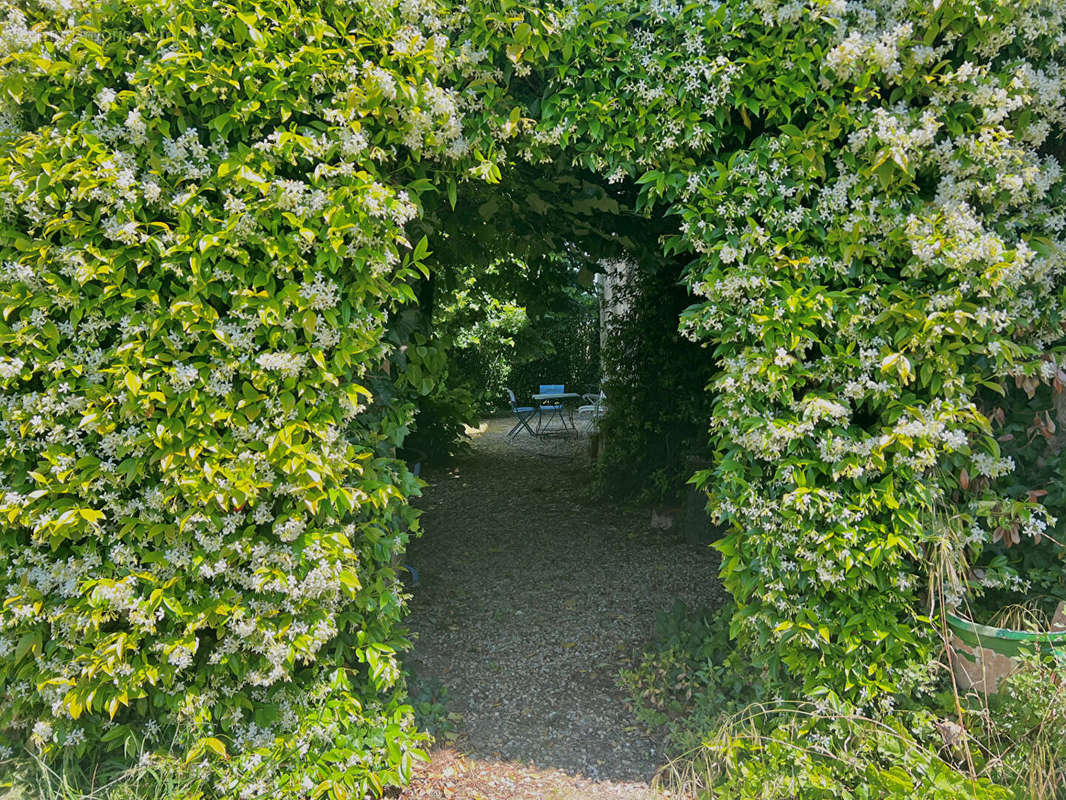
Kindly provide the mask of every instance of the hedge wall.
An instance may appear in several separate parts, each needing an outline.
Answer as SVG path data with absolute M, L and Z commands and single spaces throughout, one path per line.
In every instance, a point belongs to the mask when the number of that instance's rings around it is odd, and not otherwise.
M 465 152 L 457 97 L 435 81 L 446 42 L 413 36 L 410 15 L 333 3 L 113 2 L 6 6 L 0 48 L 4 112 L 0 149 L 2 409 L 0 572 L 0 734 L 9 747 L 29 746 L 53 757 L 175 748 L 203 766 L 208 793 L 230 796 L 360 795 L 406 777 L 419 739 L 404 701 L 395 651 L 402 646 L 402 592 L 392 566 L 415 519 L 405 501 L 415 482 L 391 454 L 412 414 L 410 403 L 383 404 L 367 387 L 388 384 L 388 315 L 412 297 L 410 282 L 425 269 L 426 242 L 409 243 L 403 227 L 418 214 L 418 193 L 431 188 L 418 158 L 451 164 Z
M 921 590 L 937 514 L 961 518 L 976 551 L 1007 529 L 1028 541 L 1050 524 L 1037 498 L 1011 493 L 1011 461 L 1001 453 L 977 390 L 1055 383 L 1062 370 L 1062 157 L 1064 9 L 1060 2 L 739 0 L 718 4 L 605 0 L 559 3 L 485 2 L 105 0 L 101 3 L 4 3 L 0 36 L 0 307 L 3 530 L 0 534 L 0 729 L 9 745 L 82 752 L 180 739 L 214 772 L 213 793 L 243 796 L 362 793 L 402 777 L 414 742 L 396 692 L 401 598 L 390 563 L 407 535 L 409 476 L 386 456 L 408 421 L 404 404 L 376 405 L 365 387 L 390 356 L 381 334 L 433 247 L 404 235 L 429 191 L 454 202 L 459 181 L 496 180 L 509 159 L 565 161 L 615 182 L 636 181 L 648 213 L 677 215 L 679 230 L 665 249 L 692 256 L 686 281 L 703 300 L 683 316 L 682 330 L 708 345 L 718 368 L 711 428 L 716 467 L 701 476 L 716 515 L 732 525 L 722 574 L 738 605 L 733 632 L 753 644 L 767 667 L 820 692 L 883 708 L 926 684 L 934 641 Z

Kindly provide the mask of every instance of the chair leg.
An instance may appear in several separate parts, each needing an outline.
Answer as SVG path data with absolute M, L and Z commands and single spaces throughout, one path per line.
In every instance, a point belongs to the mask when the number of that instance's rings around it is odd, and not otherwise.
M 528 420 L 534 415 L 531 413 L 525 415 L 517 414 L 516 413 L 517 421 L 508 434 L 508 438 L 513 438 L 518 435 L 518 434 L 523 427 L 532 436 L 538 435 L 529 427 Z

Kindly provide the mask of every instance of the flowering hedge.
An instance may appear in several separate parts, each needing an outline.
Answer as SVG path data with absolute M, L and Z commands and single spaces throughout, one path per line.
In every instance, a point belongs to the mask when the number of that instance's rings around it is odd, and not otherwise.
M 2 530 L 0 536 L 0 743 L 54 754 L 165 748 L 175 739 L 193 761 L 211 761 L 215 794 L 361 794 L 406 776 L 418 741 L 398 680 L 402 591 L 392 567 L 414 520 L 404 498 L 416 487 L 403 465 L 388 457 L 405 432 L 411 406 L 378 403 L 368 387 L 387 384 L 389 310 L 412 299 L 410 280 L 424 270 L 425 245 L 405 238 L 431 165 L 452 162 L 466 152 L 455 96 L 434 82 L 443 42 L 416 36 L 403 26 L 412 17 L 327 3 L 107 3 L 8 5 L 1 11 L 0 78 L 4 100 L 0 149 L 0 333 Z
M 723 546 L 725 582 L 740 605 L 734 626 L 803 680 L 809 691 L 831 691 L 883 706 L 927 683 L 931 634 L 923 585 L 942 518 L 964 520 L 969 544 L 978 551 L 1005 525 L 1036 538 L 1052 520 L 1040 505 L 1008 494 L 1013 463 L 999 452 L 983 395 L 1003 392 L 1007 376 L 1055 377 L 1063 319 L 1063 175 L 1054 154 L 1064 119 L 1061 4 L 886 4 L 876 15 L 857 8 L 839 16 L 830 3 L 794 20 L 786 8 L 761 12 L 764 48 L 787 71 L 747 86 L 741 122 L 762 131 L 713 165 L 682 201 L 685 238 L 701 256 L 688 272 L 694 288 L 708 297 L 682 323 L 695 336 L 715 339 L 722 366 L 712 430 L 719 445 L 719 467 L 706 477 L 717 512 L 736 526 Z
M 1038 537 L 1052 521 L 1047 511 L 1010 485 L 1013 462 L 1000 453 L 982 393 L 1005 391 L 1005 379 L 1052 384 L 1062 363 L 1064 205 L 1060 155 L 1066 107 L 1062 62 L 1061 3 L 891 2 L 860 5 L 817 1 L 700 6 L 665 3 L 572 7 L 560 22 L 578 42 L 565 42 L 557 80 L 545 93 L 538 137 L 567 148 L 577 162 L 615 180 L 636 178 L 646 203 L 681 216 L 680 232 L 665 247 L 695 256 L 685 275 L 692 290 L 706 299 L 683 314 L 682 330 L 713 347 L 719 366 L 711 428 L 717 467 L 697 476 L 710 495 L 712 512 L 734 530 L 722 543 L 724 581 L 738 603 L 733 633 L 752 646 L 771 673 L 799 680 L 809 693 L 831 693 L 884 707 L 928 684 L 935 639 L 923 587 L 939 519 L 964 520 L 968 546 L 978 551 L 1009 529 L 1026 538 Z
M 0 207 L 3 531 L 0 535 L 0 729 L 10 745 L 95 750 L 179 733 L 211 762 L 218 794 L 362 792 L 403 777 L 414 738 L 396 692 L 401 598 L 390 563 L 408 535 L 410 478 L 387 452 L 403 436 L 407 407 L 374 402 L 367 384 L 384 381 L 388 313 L 414 296 L 408 285 L 433 246 L 406 236 L 427 191 L 453 201 L 463 180 L 496 180 L 506 159 L 566 160 L 611 182 L 635 180 L 646 208 L 680 218 L 667 250 L 694 256 L 686 280 L 705 300 L 683 315 L 682 330 L 711 347 L 720 367 L 711 427 L 717 467 L 701 476 L 717 515 L 732 524 L 722 576 L 739 604 L 733 631 L 809 689 L 882 705 L 926 683 L 933 636 L 919 591 L 936 509 L 964 516 L 975 549 L 1005 530 L 1035 536 L 1050 522 L 1037 503 L 1005 493 L 1012 465 L 998 450 L 980 392 L 1060 380 L 1062 257 L 1063 6 L 1060 2 L 757 0 L 716 4 L 598 0 L 550 5 L 503 0 L 460 6 L 429 0 L 297 3 L 107 1 L 4 6 L 0 51 Z

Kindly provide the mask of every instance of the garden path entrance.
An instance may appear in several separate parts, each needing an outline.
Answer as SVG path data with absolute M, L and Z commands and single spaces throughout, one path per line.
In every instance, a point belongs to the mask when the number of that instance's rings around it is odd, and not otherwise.
M 425 495 L 415 503 L 424 509 L 422 537 L 408 548 L 408 562 L 420 573 L 420 584 L 412 590 L 410 626 L 416 639 L 408 663 L 415 673 L 414 699 L 439 697 L 443 685 L 449 711 L 459 715 L 452 734 L 401 796 L 407 800 L 444 797 L 492 800 L 588 800 L 647 797 L 650 780 L 663 759 L 659 744 L 642 735 L 617 686 L 617 674 L 653 638 L 656 615 L 679 598 L 692 605 L 719 604 L 724 595 L 717 579 L 717 555 L 707 547 L 683 544 L 679 535 L 649 526 L 651 511 L 625 511 L 586 499 L 590 466 L 584 437 L 505 438 L 510 419 L 485 422 L 473 436 L 473 451 L 452 467 L 428 472 Z

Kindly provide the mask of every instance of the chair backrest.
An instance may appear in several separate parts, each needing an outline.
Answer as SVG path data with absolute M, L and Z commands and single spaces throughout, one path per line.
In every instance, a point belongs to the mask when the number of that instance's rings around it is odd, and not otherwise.
M 509 398 L 509 401 L 512 408 L 517 407 L 517 401 L 515 396 L 513 392 L 510 388 L 504 388 Z
M 563 384 L 547 384 L 545 385 L 540 385 L 538 392 L 540 394 L 561 394 L 566 392 Z

